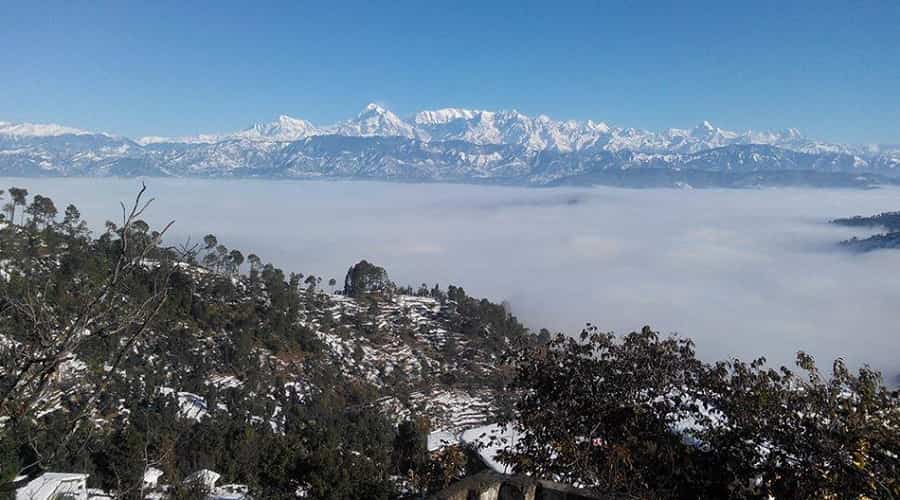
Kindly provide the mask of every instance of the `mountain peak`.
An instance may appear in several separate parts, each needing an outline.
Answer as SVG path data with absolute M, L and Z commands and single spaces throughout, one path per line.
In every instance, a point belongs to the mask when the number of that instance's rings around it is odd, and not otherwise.
M 795 128 L 787 128 L 783 133 L 787 138 L 794 139 L 802 138 L 804 136 L 803 135 L 799 129 Z
M 442 108 L 433 110 L 424 110 L 417 113 L 413 116 L 413 121 L 418 124 L 430 125 L 445 124 L 457 120 L 470 120 L 483 113 L 481 111 L 458 108 Z
M 373 102 L 368 104 L 360 114 L 360 116 L 368 114 L 375 114 L 382 115 L 391 113 L 383 107 Z
M 257 123 L 246 129 L 231 135 L 235 138 L 254 140 L 285 142 L 295 141 L 309 136 L 318 134 L 318 129 L 309 122 L 305 120 L 292 117 L 283 114 L 278 116 L 276 120 L 272 122 Z
M 399 136 L 409 138 L 413 138 L 417 136 L 412 126 L 405 122 L 392 112 L 375 103 L 369 103 L 355 119 L 349 120 L 337 125 L 330 129 L 339 134 L 354 136 Z
M 602 121 L 598 122 L 594 122 L 593 120 L 589 120 L 586 122 L 586 126 L 589 130 L 593 130 L 602 133 L 608 133 L 611 131 L 611 127 L 607 123 Z
M 707 120 L 703 120 L 702 122 L 689 131 L 689 135 L 700 140 L 709 140 L 716 136 L 721 130 L 715 127 Z
M 304 120 L 292 117 L 291 116 L 282 114 L 283 115 L 279 115 L 277 121 L 281 123 L 308 123 Z

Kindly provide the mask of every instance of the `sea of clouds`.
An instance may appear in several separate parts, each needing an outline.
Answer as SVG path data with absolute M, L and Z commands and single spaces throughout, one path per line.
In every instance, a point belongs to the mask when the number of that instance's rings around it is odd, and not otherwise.
M 514 313 L 530 327 L 578 333 L 587 321 L 620 334 L 648 324 L 665 333 L 675 332 L 695 339 L 699 353 L 706 358 L 766 356 L 772 363 L 791 364 L 796 350 L 808 350 L 826 367 L 834 357 L 843 357 L 851 365 L 869 364 L 883 370 L 892 383 L 900 371 L 900 251 L 883 251 L 860 255 L 838 249 L 838 240 L 866 233 L 827 224 L 832 218 L 900 209 L 900 189 L 868 190 L 636 190 L 605 188 L 535 189 L 457 185 L 357 182 L 147 179 L 150 194 L 157 198 L 146 220 L 155 227 L 175 218 L 170 243 L 214 233 L 227 247 L 253 252 L 287 270 L 342 280 L 347 268 L 362 257 L 387 268 L 393 280 L 401 284 L 458 284 L 471 294 L 510 302 Z M 95 228 L 120 215 L 119 200 L 130 200 L 141 185 L 138 179 L 0 179 L 0 186 L 18 185 L 52 197 L 60 207 L 74 202 Z

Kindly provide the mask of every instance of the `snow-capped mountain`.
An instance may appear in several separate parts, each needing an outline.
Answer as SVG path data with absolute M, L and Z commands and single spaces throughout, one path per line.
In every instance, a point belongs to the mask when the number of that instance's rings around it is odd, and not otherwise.
M 314 135 L 320 135 L 321 131 L 310 122 L 302 119 L 295 118 L 285 115 L 281 115 L 274 122 L 264 123 L 258 123 L 249 128 L 227 136 L 228 139 L 243 139 L 282 142 L 287 142 L 296 141 Z
M 94 133 L 87 131 L 71 127 L 55 124 L 12 123 L 0 121 L 0 136 L 4 136 L 8 138 L 50 137 L 66 135 L 90 135 Z
M 608 151 L 632 151 L 648 153 L 691 153 L 730 145 L 763 144 L 806 153 L 847 153 L 873 156 L 883 152 L 884 146 L 872 145 L 854 147 L 817 141 L 805 137 L 795 128 L 778 131 L 755 131 L 735 132 L 719 128 L 706 121 L 690 129 L 671 128 L 658 133 L 642 129 L 613 127 L 604 122 L 567 120 L 557 121 L 545 115 L 531 117 L 516 111 L 494 111 L 447 108 L 417 112 L 405 120 L 378 104 L 370 103 L 356 117 L 336 124 L 317 126 L 306 120 L 283 115 L 271 122 L 257 123 L 248 128 L 229 134 L 204 134 L 180 137 L 151 136 L 138 138 L 135 142 L 142 145 L 161 144 L 210 144 L 230 140 L 247 140 L 269 142 L 291 142 L 318 135 L 335 135 L 365 137 L 401 137 L 429 142 L 462 141 L 480 145 L 495 144 L 517 145 L 532 151 L 553 150 L 567 152 L 598 147 Z M 21 136 L 29 135 L 27 130 L 45 127 L 44 135 L 87 134 L 91 132 L 55 125 L 40 126 L 29 124 L 16 125 L 0 122 L 0 135 L 4 127 L 19 130 Z M 898 147 L 887 147 L 894 153 L 900 151 Z
M 211 144 L 228 140 L 244 140 L 275 142 L 291 142 L 318 135 L 336 135 L 366 137 L 401 137 L 429 142 L 446 141 L 464 141 L 479 145 L 494 144 L 519 145 L 531 151 L 554 150 L 566 152 L 598 147 L 610 151 L 636 151 L 648 153 L 663 153 L 668 152 L 689 153 L 737 144 L 764 144 L 807 153 L 850 153 L 868 155 L 880 154 L 885 147 L 876 145 L 852 147 L 815 141 L 805 137 L 797 130 L 735 132 L 715 127 L 706 120 L 692 129 L 671 128 L 658 133 L 635 128 L 613 127 L 603 122 L 557 121 L 545 115 L 531 117 L 516 111 L 491 111 L 454 108 L 420 111 L 405 120 L 378 104 L 370 103 L 354 118 L 331 125 L 317 126 L 306 120 L 283 115 L 271 122 L 261 122 L 234 133 L 176 137 L 150 136 L 138 138 L 133 142 L 145 146 L 155 144 Z M 43 125 L 0 122 L 0 136 L 23 138 L 71 135 L 97 135 L 92 132 L 54 124 Z M 895 154 L 900 148 L 887 146 Z
M 561 152 L 578 151 L 588 147 L 598 147 L 610 151 L 636 151 L 648 153 L 664 153 L 668 152 L 689 153 L 736 144 L 767 144 L 805 152 L 848 152 L 848 148 L 812 141 L 805 138 L 795 129 L 778 132 L 749 132 L 739 133 L 718 128 L 706 121 L 691 129 L 672 128 L 659 133 L 633 128 L 614 128 L 603 122 L 556 121 L 544 115 L 533 118 L 514 111 L 497 112 L 447 108 L 433 111 L 424 111 L 414 114 L 412 121 L 420 136 L 439 141 L 459 140 L 480 144 L 516 144 L 533 151 L 553 149 Z
M 421 136 L 436 141 L 458 140 L 478 144 L 512 144 L 521 146 L 533 151 L 552 149 L 560 151 L 570 151 L 577 150 L 596 141 L 598 137 L 609 133 L 609 127 L 603 123 L 597 124 L 590 121 L 583 123 L 573 121 L 557 122 L 544 115 L 532 118 L 515 111 L 502 111 L 498 112 L 448 108 L 432 111 L 423 111 L 415 114 L 412 120 Z
M 321 130 L 308 121 L 281 114 L 275 121 L 257 123 L 245 129 L 229 134 L 201 134 L 193 136 L 170 137 L 154 136 L 141 137 L 135 141 L 141 145 L 162 144 L 213 144 L 228 140 L 245 140 L 267 142 L 289 142 L 299 140 L 310 136 L 323 134 Z
M 417 134 L 413 127 L 401 119 L 397 115 L 375 103 L 370 103 L 353 119 L 325 128 L 327 132 L 338 135 L 367 137 L 376 136 L 391 137 L 396 136 L 408 138 L 416 138 Z
M 450 108 L 417 112 L 406 120 L 377 104 L 369 104 L 354 118 L 324 127 L 285 115 L 233 133 L 177 137 L 145 137 L 135 140 L 56 125 L 14 124 L 0 121 L 0 175 L 152 175 L 322 178 L 327 177 L 468 182 L 497 182 L 532 185 L 576 182 L 642 186 L 679 185 L 723 186 L 776 184 L 863 185 L 900 180 L 900 148 L 896 146 L 850 146 L 821 142 L 805 137 L 798 130 L 733 132 L 719 128 L 706 121 L 690 129 L 671 128 L 660 132 L 615 127 L 603 122 L 558 121 L 544 115 L 531 117 L 516 111 L 493 111 Z

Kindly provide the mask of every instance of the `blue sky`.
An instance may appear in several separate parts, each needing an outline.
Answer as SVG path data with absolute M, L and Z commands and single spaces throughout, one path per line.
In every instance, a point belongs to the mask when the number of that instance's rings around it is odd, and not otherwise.
M 402 116 L 417 110 L 441 107 L 512 109 L 564 119 L 591 119 L 650 129 L 692 126 L 705 119 L 727 129 L 780 129 L 795 126 L 811 136 L 834 141 L 900 143 L 900 2 L 736 2 L 721 0 L 717 2 L 366 2 L 292 2 L 252 5 L 248 2 L 34 2 L 2 6 L 0 31 L 0 120 L 53 122 L 133 136 L 231 131 L 284 113 L 322 124 L 353 116 L 369 101 L 379 102 Z

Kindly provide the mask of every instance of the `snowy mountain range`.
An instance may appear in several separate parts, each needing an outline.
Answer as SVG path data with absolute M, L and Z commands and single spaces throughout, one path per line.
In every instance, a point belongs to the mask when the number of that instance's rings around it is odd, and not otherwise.
M 177 137 L 143 137 L 134 139 L 62 126 L 0 122 L 0 175 L 128 175 L 223 176 L 294 178 L 327 177 L 466 182 L 496 182 L 531 185 L 596 183 L 641 186 L 693 185 L 704 186 L 737 186 L 778 184 L 869 185 L 893 181 L 900 176 L 900 145 L 843 145 L 812 140 L 795 129 L 761 132 L 736 132 L 718 128 L 706 121 L 690 129 L 673 128 L 658 132 L 611 126 L 603 122 L 558 121 L 544 115 L 531 117 L 515 111 L 491 111 L 450 108 L 419 112 L 405 119 L 376 104 L 369 104 L 354 118 L 322 127 L 306 120 L 285 116 L 232 133 Z

